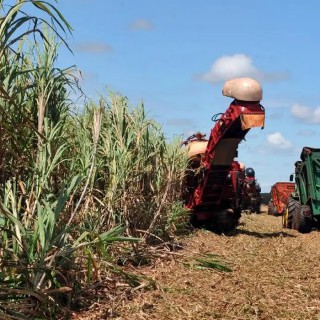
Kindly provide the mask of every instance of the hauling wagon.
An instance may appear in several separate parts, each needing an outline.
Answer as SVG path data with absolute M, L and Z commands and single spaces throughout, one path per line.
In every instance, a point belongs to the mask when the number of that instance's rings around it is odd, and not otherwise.
M 295 190 L 295 183 L 291 182 L 277 182 L 271 187 L 271 191 L 270 192 L 271 198 L 268 204 L 268 214 L 271 215 L 282 215 L 286 208 L 287 203 L 288 199 Z
M 236 159 L 238 146 L 252 127 L 264 127 L 265 111 L 260 102 L 262 98 L 262 89 L 258 81 L 248 78 L 241 78 L 227 81 L 222 90 L 223 95 L 230 97 L 234 99 L 227 110 L 212 117 L 215 124 L 211 131 L 209 139 L 204 139 L 204 135 L 198 134 L 192 136 L 183 143 L 187 146 L 189 161 L 189 166 L 186 174 L 185 203 L 192 213 L 192 223 L 197 224 L 203 224 L 209 226 L 218 232 L 226 232 L 235 228 L 241 215 L 242 205 L 242 191 L 245 175 L 244 171 Z
M 295 162 L 295 191 L 288 199 L 285 213 L 283 216 L 283 227 L 295 229 L 302 233 L 307 233 L 311 231 L 313 227 L 319 227 L 320 223 L 320 149 L 305 147 L 302 150 L 300 157 L 301 160 Z M 290 181 L 293 181 L 293 175 L 290 176 Z

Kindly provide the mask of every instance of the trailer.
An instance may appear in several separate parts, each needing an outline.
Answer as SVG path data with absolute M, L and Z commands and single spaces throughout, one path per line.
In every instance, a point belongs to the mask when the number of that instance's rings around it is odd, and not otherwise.
M 295 183 L 291 182 L 277 182 L 271 187 L 270 196 L 270 200 L 268 203 L 268 214 L 278 216 L 283 214 L 286 208 L 287 203 L 288 199 L 295 190 Z

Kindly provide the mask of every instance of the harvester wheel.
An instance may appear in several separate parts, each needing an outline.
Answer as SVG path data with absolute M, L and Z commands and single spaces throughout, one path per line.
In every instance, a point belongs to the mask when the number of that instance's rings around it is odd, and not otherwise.
M 293 220 L 294 212 L 299 211 L 300 211 L 300 203 L 294 199 L 290 197 L 288 200 L 287 207 L 284 212 L 282 218 L 283 216 L 283 227 L 286 228 L 292 229 L 293 225 Z
M 227 209 L 215 214 L 214 219 L 212 226 L 215 232 L 220 233 L 228 233 L 234 230 L 238 224 L 241 214 L 233 213 L 235 212 L 231 209 Z
M 258 195 L 257 198 L 257 200 L 255 208 L 256 213 L 259 214 L 261 213 L 261 209 L 262 199 L 261 195 Z
M 273 201 L 270 200 L 268 203 L 268 214 L 271 215 L 278 215 L 277 209 L 273 202 Z
M 256 214 L 260 214 L 261 212 L 261 203 L 260 202 L 258 203 L 254 206 L 254 211 Z
M 306 211 L 310 212 L 310 207 L 306 205 L 300 205 L 299 203 L 299 210 L 295 210 L 293 216 L 292 228 L 295 230 L 299 231 L 301 233 L 310 233 L 312 229 L 312 218 L 311 216 L 307 216 L 303 213 Z

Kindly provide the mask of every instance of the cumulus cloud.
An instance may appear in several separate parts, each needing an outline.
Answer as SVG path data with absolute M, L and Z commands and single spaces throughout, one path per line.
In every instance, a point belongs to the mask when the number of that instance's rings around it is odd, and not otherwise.
M 152 30 L 154 28 L 153 23 L 145 19 L 139 19 L 129 24 L 129 28 L 132 30 Z
M 311 108 L 307 106 L 303 106 L 298 104 L 294 104 L 291 109 L 291 112 L 294 117 L 306 123 L 313 124 L 319 124 L 320 122 L 320 106 L 315 108 Z
M 283 80 L 288 78 L 288 74 L 284 72 L 274 73 L 268 73 L 260 70 L 255 67 L 250 57 L 244 54 L 236 54 L 228 56 L 226 55 L 219 58 L 212 64 L 210 71 L 206 73 L 201 76 L 202 80 L 204 80 L 212 83 L 216 83 L 223 82 L 232 78 L 243 77 L 251 77 L 256 79 L 260 81 L 276 81 Z
M 106 44 L 102 43 L 80 43 L 76 46 L 76 50 L 80 52 L 95 53 L 107 53 L 113 51 L 112 47 Z
M 286 150 L 291 149 L 293 146 L 291 142 L 283 137 L 283 135 L 279 132 L 276 132 L 272 133 L 267 136 L 268 145 L 275 149 Z

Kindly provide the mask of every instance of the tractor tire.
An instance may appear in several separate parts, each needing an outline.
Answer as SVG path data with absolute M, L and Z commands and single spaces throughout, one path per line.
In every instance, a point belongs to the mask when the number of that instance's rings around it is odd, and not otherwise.
M 293 220 L 294 212 L 299 211 L 301 206 L 299 202 L 294 199 L 290 197 L 288 200 L 287 207 L 284 212 L 282 218 L 283 216 L 283 227 L 286 228 L 292 229 L 293 225 Z
M 268 203 L 268 215 L 274 215 L 274 216 L 278 215 L 277 209 L 273 202 L 273 201 L 270 200 Z
M 301 233 L 310 233 L 312 229 L 312 216 L 307 216 L 303 213 L 306 209 L 306 211 L 310 211 L 310 207 L 306 205 L 300 205 L 300 206 L 299 210 L 295 210 L 293 214 L 293 218 L 292 227 L 295 231 L 296 230 Z

